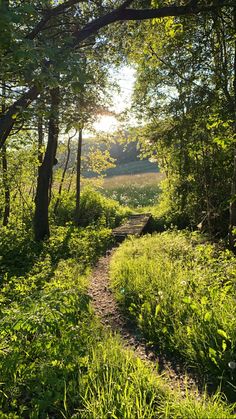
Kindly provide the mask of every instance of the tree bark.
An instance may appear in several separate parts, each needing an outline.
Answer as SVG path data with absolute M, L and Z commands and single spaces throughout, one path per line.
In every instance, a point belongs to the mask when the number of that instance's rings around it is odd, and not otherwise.
M 78 225 L 79 223 L 79 217 L 80 203 L 80 199 L 81 179 L 81 167 L 82 147 L 82 127 L 79 131 L 78 145 L 77 152 L 77 162 L 76 181 L 76 199 L 75 218 L 75 224 Z
M 75 166 L 74 166 L 71 172 L 70 180 L 68 185 L 67 192 L 69 193 L 71 189 L 73 179 L 75 171 Z
M 3 226 L 7 226 L 8 224 L 9 217 L 10 213 L 10 189 L 8 181 L 8 169 L 7 154 L 6 145 L 5 143 L 2 149 L 2 156 L 1 154 L 2 162 L 3 179 L 4 199 L 4 203 L 3 222 Z M 6 109 L 6 105 L 5 103 L 6 97 L 6 93 L 5 84 L 3 81 L 2 86 L 2 113 L 4 113 Z
M 229 233 L 228 238 L 229 236 L 229 245 L 231 249 L 235 251 L 236 249 L 236 231 L 235 233 L 236 227 L 236 145 L 234 145 L 233 169 L 233 173 L 231 185 L 231 193 L 230 212 Z M 236 41 L 235 39 L 234 46 L 234 81 L 233 83 L 234 91 L 234 136 L 236 140 Z M 234 7 L 234 33 L 236 36 L 236 7 Z
M 68 166 L 70 155 L 70 143 L 73 136 L 72 136 L 70 137 L 69 137 L 67 145 L 67 154 L 65 163 L 62 175 L 58 192 L 58 197 L 56 201 L 56 203 L 54 208 L 54 212 L 56 215 L 60 201 L 60 198 L 63 186 L 66 173 Z
M 39 168 L 35 201 L 34 229 L 35 241 L 41 241 L 50 236 L 49 221 L 48 213 L 49 201 L 53 167 L 55 160 L 58 140 L 59 128 L 59 88 L 55 88 L 50 91 L 51 101 L 48 135 L 48 141 L 46 150 L 42 164 Z
M 3 222 L 3 226 L 7 226 L 8 224 L 9 217 L 10 213 L 10 189 L 8 181 L 8 167 L 6 149 L 6 145 L 4 145 L 4 147 L 2 149 L 2 160 L 3 180 L 4 196 L 5 200 L 4 205 Z
M 43 161 L 43 154 L 42 149 L 44 141 L 43 123 L 43 119 L 42 116 L 39 116 L 38 119 L 38 161 L 41 165 Z

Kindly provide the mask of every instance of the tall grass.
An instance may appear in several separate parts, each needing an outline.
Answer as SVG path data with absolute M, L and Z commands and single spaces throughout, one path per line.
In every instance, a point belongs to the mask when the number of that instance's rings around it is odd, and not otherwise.
M 118 299 L 125 310 L 140 328 L 147 339 L 165 350 L 177 353 L 186 361 L 188 365 L 197 368 L 208 379 L 212 380 L 230 394 L 236 400 L 235 384 L 236 376 L 236 312 L 235 283 L 236 265 L 234 256 L 228 251 L 221 251 L 211 244 L 201 243 L 201 239 L 198 235 L 181 232 L 168 232 L 138 239 L 130 239 L 120 247 L 114 256 L 111 269 L 112 283 Z
M 142 174 L 130 175 L 123 175 L 114 177 L 106 178 L 104 182 L 102 191 L 105 196 L 117 201 L 123 206 L 128 206 L 131 208 L 140 208 L 150 206 L 157 204 L 160 194 L 160 187 L 159 185 L 163 176 L 162 174 L 158 173 L 140 173 Z
M 233 417 L 232 409 L 220 400 L 219 395 L 211 399 L 204 395 L 196 399 L 196 395 L 186 392 L 184 399 L 181 395 L 178 389 L 174 390 L 169 390 L 166 384 L 160 376 L 142 361 L 134 356 L 133 351 L 122 348 L 120 340 L 114 337 L 105 336 L 105 339 L 96 346 L 91 352 L 88 371 L 88 379 L 84 396 L 84 407 L 79 413 L 77 417 L 83 419 L 154 419 L 158 418 L 163 419 L 188 419 L 192 418 L 201 419 L 224 419 Z
M 103 331 L 90 306 L 90 300 L 87 294 L 88 276 L 91 266 L 108 245 L 110 238 L 110 230 L 102 228 L 76 229 L 72 226 L 55 228 L 49 241 L 40 246 L 34 245 L 29 237 L 14 233 L 5 229 L 0 242 L 2 257 L 0 265 L 5 274 L 2 278 L 0 294 L 0 368 L 1 372 L 0 393 L 0 419 L 72 418 L 87 419 L 186 418 L 233 418 L 232 410 L 218 399 L 209 399 L 204 396 L 197 401 L 189 393 L 184 400 L 178 390 L 170 391 L 160 377 L 150 367 L 134 356 L 133 352 L 123 348 L 120 339 L 109 335 Z M 11 264 L 18 249 L 20 256 L 27 249 L 28 254 L 25 263 L 25 272 L 23 276 L 23 261 L 17 258 L 15 265 Z
M 15 233 L 15 243 L 9 240 L 7 228 L 4 230 L 5 235 L 2 239 L 2 267 L 5 271 L 1 286 L 0 299 L 1 303 L 0 316 L 0 367 L 1 373 L 0 396 L 0 412 L 22 418 L 70 417 L 75 407 L 81 404 L 81 394 L 78 389 L 83 370 L 86 366 L 87 354 L 90 346 L 95 343 L 99 330 L 91 313 L 87 291 L 87 276 L 89 267 L 103 251 L 107 246 L 110 236 L 110 230 L 104 229 L 94 231 L 90 229 L 78 230 L 72 227 L 66 228 L 58 227 L 48 242 L 38 247 L 30 246 Z M 17 249 L 21 253 L 26 247 L 31 256 L 27 255 L 24 277 L 22 273 L 22 260 L 15 260 L 15 265 L 11 267 L 11 261 Z

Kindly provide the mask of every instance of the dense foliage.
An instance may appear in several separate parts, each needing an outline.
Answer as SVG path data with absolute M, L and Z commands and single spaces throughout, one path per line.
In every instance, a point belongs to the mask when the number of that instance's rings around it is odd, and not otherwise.
M 234 248 L 236 219 L 236 168 L 235 149 L 236 79 L 236 8 L 232 1 L 179 0 L 172 6 L 168 0 L 118 0 L 115 6 L 112 0 L 85 1 L 73 0 L 59 1 L 49 0 L 0 0 L 0 329 L 0 418 L 75 418 L 94 419 L 191 418 L 235 418 L 234 407 L 226 403 L 235 399 L 235 381 L 236 361 L 235 260 L 231 253 L 204 241 L 196 234 L 169 232 L 137 240 L 129 240 L 116 252 L 112 267 L 113 285 L 122 306 L 150 342 L 163 350 L 176 353 L 188 364 L 202 371 L 207 382 L 212 381 L 227 393 L 227 402 L 223 401 L 220 391 L 211 398 L 204 394 L 183 394 L 176 388 L 172 390 L 149 364 L 145 364 L 130 351 L 123 348 L 119 338 L 108 334 L 94 315 L 88 292 L 88 277 L 97 260 L 114 244 L 111 232 L 133 209 L 154 204 L 159 196 L 159 185 L 120 185 L 103 191 L 103 195 L 89 187 L 81 190 L 81 172 L 83 164 L 88 172 L 100 174 L 114 165 L 105 142 L 97 147 L 95 142 L 89 144 L 89 152 L 83 157 L 83 135 L 97 116 L 112 114 L 108 107 L 112 96 L 109 75 L 114 66 L 129 63 L 135 66 L 137 75 L 133 106 L 141 125 L 139 129 L 125 131 L 123 137 L 139 141 L 143 157 L 158 161 L 166 177 L 160 209 L 164 219 L 155 220 L 156 226 L 172 223 L 207 229 L 211 236 L 225 235 L 230 223 L 230 245 Z M 133 151 L 133 146 L 125 144 L 126 156 L 120 158 L 120 145 L 114 142 L 112 147 L 123 163 Z
M 194 227 L 201 223 L 204 229 L 213 234 L 226 235 L 230 217 L 231 229 L 233 224 L 234 185 L 235 105 L 235 19 L 233 11 L 229 8 L 210 16 L 200 16 L 192 18 L 170 18 L 144 23 L 141 30 L 137 28 L 137 35 L 133 43 L 130 38 L 127 47 L 130 61 L 136 63 L 137 77 L 133 102 L 134 109 L 143 126 L 135 134 L 141 144 L 144 156 L 149 156 L 156 160 L 166 175 L 167 179 L 164 189 L 165 212 L 173 216 L 173 220 L 180 225 L 190 225 Z M 135 33 L 136 25 L 132 24 L 132 29 Z M 138 53 L 142 47 L 143 54 Z

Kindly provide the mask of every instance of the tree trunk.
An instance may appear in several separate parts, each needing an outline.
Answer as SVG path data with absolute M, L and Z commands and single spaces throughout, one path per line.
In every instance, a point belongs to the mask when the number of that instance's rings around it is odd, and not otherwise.
M 73 179 L 75 171 L 75 165 L 72 169 L 70 179 L 67 190 L 68 194 L 70 192 Z
M 7 161 L 6 146 L 5 143 L 2 149 L 2 160 L 3 180 L 4 195 L 5 199 L 4 205 L 3 222 L 3 226 L 7 226 L 8 224 L 9 217 L 10 213 L 10 190 L 8 180 L 8 166 Z
M 81 170 L 81 160 L 82 152 L 81 154 L 82 146 L 82 127 L 79 131 L 78 145 L 77 152 L 77 163 L 76 182 L 76 201 L 75 218 L 75 222 L 77 226 L 79 224 L 79 220 L 80 200 L 80 194 Z
M 48 141 L 46 150 L 42 164 L 39 168 L 35 201 L 34 230 L 35 240 L 40 241 L 50 236 L 48 212 L 50 192 L 52 176 L 52 172 L 56 154 L 59 130 L 59 88 L 55 88 L 50 91 L 51 101 L 51 106 L 49 122 L 48 137 Z
M 58 192 L 58 197 L 56 201 L 56 203 L 54 208 L 54 212 L 56 215 L 58 207 L 60 202 L 60 198 L 63 186 L 66 173 L 68 166 L 70 155 L 70 144 L 72 137 L 73 136 L 69 137 L 67 145 L 67 154 L 65 163 L 62 175 Z
M 2 160 L 3 181 L 4 197 L 5 198 L 4 205 L 3 222 L 3 226 L 7 226 L 8 224 L 9 217 L 10 213 L 10 190 L 8 180 L 8 166 L 7 159 L 6 144 L 4 144 L 2 148 L 2 156 L 1 154 Z M 6 110 L 6 106 L 5 102 L 6 98 L 6 91 L 5 84 L 3 81 L 2 88 L 2 111 L 3 115 Z
M 42 149 L 44 141 L 43 123 L 43 119 L 42 116 L 39 116 L 38 119 L 38 160 L 39 164 L 42 164 L 43 160 L 43 154 Z
M 236 227 L 236 145 L 234 145 L 234 152 L 233 169 L 233 173 L 231 185 L 231 194 L 230 211 L 229 234 L 229 245 L 231 249 L 235 251 L 236 237 L 236 231 L 235 233 Z M 235 39 L 234 48 L 234 54 L 235 52 L 234 61 L 234 80 L 233 84 L 234 90 L 234 135 L 236 139 L 236 41 Z M 234 9 L 234 31 L 236 35 L 236 6 Z

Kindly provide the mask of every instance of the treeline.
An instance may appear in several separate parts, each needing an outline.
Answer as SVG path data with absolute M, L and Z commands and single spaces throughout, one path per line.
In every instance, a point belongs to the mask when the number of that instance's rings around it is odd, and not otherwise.
M 174 190 L 169 202 L 175 202 L 175 208 L 196 220 L 199 210 L 205 211 L 209 228 L 213 230 L 213 218 L 225 219 L 223 212 L 229 201 L 229 181 L 233 168 L 234 141 L 232 123 L 235 113 L 235 98 L 232 73 L 234 67 L 235 31 L 235 8 L 228 2 L 214 2 L 208 5 L 200 1 L 192 1 L 171 6 L 166 2 L 120 1 L 115 9 L 112 1 L 106 0 L 93 3 L 72 0 L 56 3 L 46 0 L 26 1 L 2 0 L 0 4 L 0 83 L 1 95 L 0 140 L 2 165 L 1 192 L 1 213 L 4 226 L 8 223 L 13 197 L 23 216 L 27 205 L 33 213 L 35 239 L 39 241 L 50 235 L 49 220 L 49 208 L 52 194 L 53 168 L 57 161 L 58 142 L 64 133 L 77 136 L 77 171 L 75 211 L 74 219 L 78 224 L 79 215 L 82 132 L 108 104 L 108 66 L 129 60 L 136 63 L 139 76 L 137 84 L 137 109 L 148 118 L 149 139 L 168 175 L 170 189 Z M 236 223 L 235 182 L 232 181 L 230 229 L 231 234 Z M 156 147 L 156 137 L 161 139 Z M 29 196 L 34 205 L 28 203 Z M 149 23 L 140 25 L 143 20 Z

